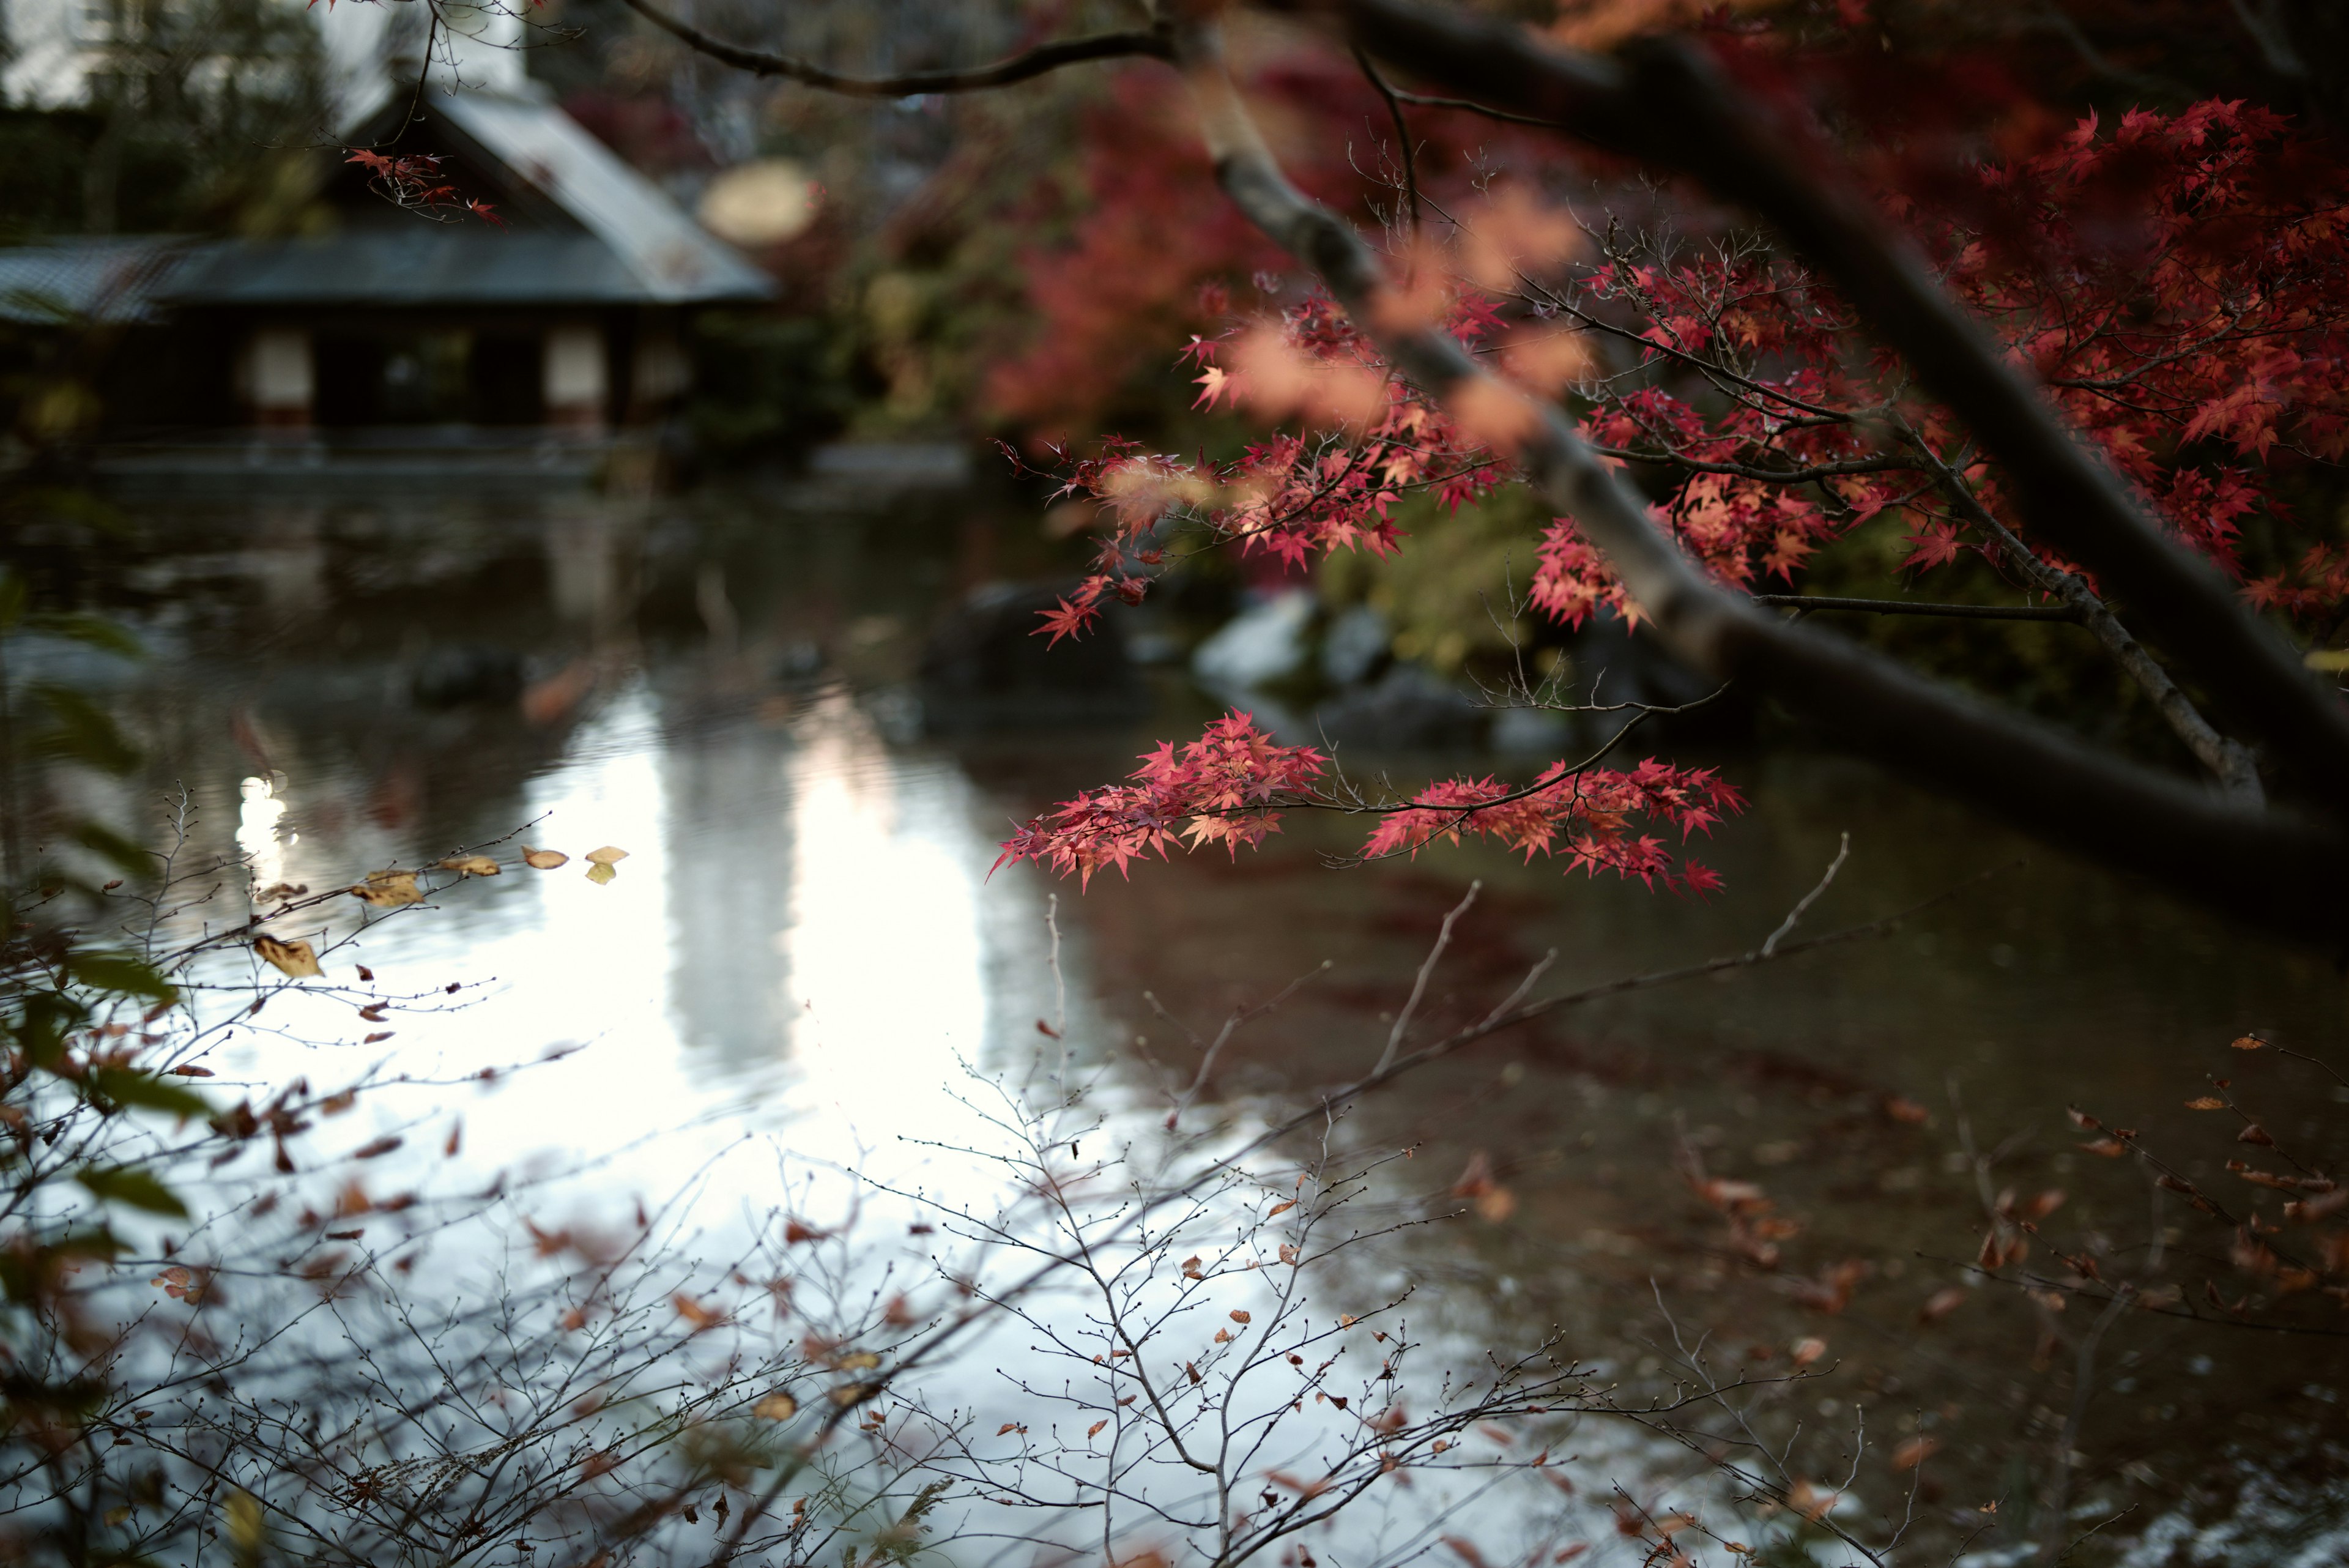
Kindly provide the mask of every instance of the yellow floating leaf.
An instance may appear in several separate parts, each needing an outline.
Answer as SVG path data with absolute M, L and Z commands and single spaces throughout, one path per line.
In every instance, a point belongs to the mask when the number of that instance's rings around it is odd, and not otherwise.
M 751 1407 L 752 1414 L 764 1418 L 778 1421 L 789 1420 L 796 1414 L 798 1407 L 797 1400 L 788 1393 L 777 1391 L 761 1397 Z
M 549 870 L 557 868 L 567 863 L 569 856 L 556 851 L 533 848 L 525 845 L 523 848 L 523 857 L 526 865 L 535 869 Z
M 587 873 L 587 879 L 599 886 L 608 884 L 616 878 L 616 871 L 611 864 L 599 862 L 591 866 Z
M 254 950 L 265 961 L 291 978 L 322 977 L 323 973 L 311 944 L 305 940 L 285 941 L 263 935 L 254 941 Z
M 628 857 L 629 852 L 617 846 L 605 846 L 586 853 L 585 858 L 591 863 L 608 866 Z
M 417 883 L 415 872 L 388 869 L 369 874 L 364 881 L 349 888 L 351 894 L 375 908 L 393 908 L 422 902 L 424 895 Z
M 441 859 L 438 864 L 440 868 L 456 872 L 464 877 L 489 877 L 502 874 L 502 868 L 497 861 L 488 857 L 476 854 Z

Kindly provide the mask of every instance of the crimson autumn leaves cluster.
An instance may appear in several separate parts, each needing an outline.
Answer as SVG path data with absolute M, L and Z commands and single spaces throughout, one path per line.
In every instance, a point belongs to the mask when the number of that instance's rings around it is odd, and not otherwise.
M 1963 423 L 1918 386 L 1905 363 L 1871 344 L 1837 290 L 1756 234 L 1615 188 L 1568 206 L 1533 196 L 1531 180 L 1467 165 L 1425 177 L 1442 244 L 1383 209 L 1402 284 L 1392 300 L 1534 393 L 1564 397 L 1600 453 L 1645 479 L 1665 532 L 1718 582 L 1758 593 L 1793 585 L 1818 552 L 1863 535 L 1888 535 L 1873 555 L 1911 583 L 1978 560 L 2033 600 L 2064 577 L 2101 593 L 2095 575 L 2033 535 Z M 2292 493 L 2301 476 L 2344 456 L 2344 289 L 2338 169 L 2274 112 L 2213 100 L 2168 115 L 2140 110 L 2078 123 L 1924 192 L 1887 178 L 1877 206 L 1930 258 L 1941 286 L 2025 368 L 2170 534 L 2233 579 L 2245 601 L 2326 640 L 2349 600 L 2349 560 L 2328 517 L 2303 514 Z M 1112 436 L 1091 457 L 1057 456 L 1064 493 L 1095 504 L 1102 536 L 1092 571 L 1039 628 L 1052 642 L 1083 632 L 1112 598 L 1138 603 L 1163 572 L 1177 535 L 1299 569 L 1338 549 L 1384 555 L 1407 547 L 1396 509 L 1423 493 L 1452 510 L 1516 483 L 1510 431 L 1485 428 L 1474 403 L 1441 406 L 1403 378 L 1325 295 L 1283 300 L 1278 279 L 1257 275 L 1258 306 L 1235 313 L 1219 281 L 1200 291 L 1210 327 L 1185 348 L 1206 406 L 1228 405 L 1275 427 L 1230 462 L 1169 456 Z M 1638 815 L 1691 831 L 1739 803 L 1717 778 L 1650 760 L 1630 775 L 1552 766 L 1520 792 L 1491 780 L 1447 779 L 1393 809 L 1367 847 L 1374 855 L 1479 832 L 1528 852 L 1567 847 L 1572 864 L 1706 888 L 1712 874 L 1672 872 L 1659 843 L 1627 826 Z M 1226 719 L 1193 745 L 1154 753 L 1131 784 L 1088 794 L 1029 825 L 1005 850 L 1079 875 L 1178 841 L 1257 844 L 1276 825 L 1275 796 L 1311 805 L 1320 753 L 1270 745 Z M 1609 564 L 1565 517 L 1543 530 L 1527 606 L 1569 629 L 1603 612 L 1640 618 Z M 1079 251 L 1135 231 L 1113 188 L 1098 187 Z M 1613 204 L 1650 201 L 1627 222 Z M 1146 182 L 1130 202 L 1164 199 Z

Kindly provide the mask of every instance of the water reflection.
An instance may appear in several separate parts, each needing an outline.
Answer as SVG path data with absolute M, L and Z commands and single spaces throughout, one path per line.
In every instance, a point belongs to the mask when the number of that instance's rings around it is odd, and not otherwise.
M 420 1084 L 368 1112 L 411 1138 L 381 1179 L 475 1183 L 545 1160 L 593 1166 L 560 1199 L 594 1207 L 700 1184 L 709 1223 L 776 1202 L 777 1151 L 978 1197 L 981 1176 L 930 1146 L 974 1137 L 964 1064 L 1016 1075 L 1059 1005 L 1045 959 L 1044 882 L 1024 868 L 988 877 L 1003 822 L 1119 770 L 1137 736 L 1020 737 L 946 749 L 891 738 L 884 700 L 978 525 L 960 508 L 927 521 L 576 500 L 512 508 L 333 504 L 145 517 L 106 587 L 165 652 L 135 676 L 128 703 L 155 757 L 147 799 L 187 784 L 203 847 L 252 855 L 257 881 L 323 886 L 512 834 L 574 857 L 565 867 L 470 882 L 431 911 L 369 929 L 361 956 L 391 992 L 419 996 L 372 1047 L 347 1003 L 272 1003 L 220 1066 L 261 1081 L 341 1081 L 375 1061 L 421 1079 L 458 1077 L 575 1041 L 587 1049 L 480 1096 Z M 1661 1257 L 1693 1320 L 1771 1345 L 1823 1327 L 1885 1417 L 1990 1456 L 2021 1453 L 2051 1386 L 2011 1334 L 1953 1317 L 1935 1345 L 1961 1397 L 1921 1409 L 1892 1376 L 1921 1298 L 1964 1271 L 1979 1207 L 1952 1154 L 1947 1081 L 1958 1075 L 1984 1137 L 2016 1135 L 2018 1179 L 2075 1189 L 2065 1222 L 2095 1203 L 2059 1114 L 2085 1087 L 2148 1108 L 2182 1100 L 2201 1044 L 2254 1023 L 2337 1050 L 2343 987 L 2321 961 L 2248 943 L 2135 890 L 2039 853 L 2031 867 L 1878 945 L 1591 1010 L 1432 1073 L 1347 1126 L 1364 1145 L 1418 1149 L 1388 1197 L 1432 1209 L 1479 1150 L 1518 1199 L 1512 1221 L 1416 1229 L 1363 1260 L 1365 1288 L 1424 1287 L 1423 1320 L 1461 1347 L 1527 1343 L 1562 1323 L 1581 1348 L 1636 1372 L 1659 1330 L 1650 1282 Z M 1423 1011 L 1431 1030 L 1482 1011 L 1550 946 L 1575 983 L 1752 946 L 1850 830 L 1856 860 L 1814 917 L 1823 926 L 1912 903 L 2021 846 L 1857 771 L 1738 759 L 1761 806 L 1719 836 L 1730 898 L 1702 908 L 1469 854 L 1333 876 L 1317 859 L 1353 832 L 1305 820 L 1247 861 L 1185 860 L 1063 900 L 1072 1040 L 1138 1125 L 1163 1111 L 1135 1035 L 1179 1078 L 1199 1060 L 1138 998 L 1148 988 L 1200 1031 L 1333 958 L 1333 971 L 1220 1058 L 1208 1098 L 1237 1107 L 1359 1075 L 1465 878 L 1487 884 Z M 2275 1419 L 2298 1387 L 2336 1383 L 2329 1346 L 2281 1365 L 2234 1340 L 2199 1375 L 2177 1344 L 2116 1339 L 2115 1381 L 2087 1430 L 2115 1499 L 2178 1478 L 2220 1428 L 2254 1477 L 2278 1453 L 2339 1431 L 2317 1404 Z M 1745 1281 L 1679 1210 L 1682 1148 L 1719 1175 L 1758 1180 L 1823 1236 L 1859 1236 L 1890 1260 L 1847 1313 L 1823 1325 L 1773 1280 Z M 416 680 L 428 653 L 449 647 L 516 676 L 520 694 L 458 685 L 426 701 Z M 579 855 L 605 843 L 631 852 L 608 887 L 588 882 Z M 2291 1129 L 2323 1148 L 2313 1087 Z M 1930 1126 L 1884 1115 L 1890 1096 L 1930 1106 Z M 1807 1241 L 1788 1241 L 1806 1272 L 1836 1261 Z

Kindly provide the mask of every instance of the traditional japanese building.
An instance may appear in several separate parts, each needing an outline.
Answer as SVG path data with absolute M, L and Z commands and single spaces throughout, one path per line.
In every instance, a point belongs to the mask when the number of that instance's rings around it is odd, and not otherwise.
M 320 191 L 302 237 L 259 241 L 162 236 L 60 240 L 0 250 L 0 317 L 132 334 L 140 340 L 103 390 L 109 442 L 360 452 L 401 447 L 582 446 L 657 421 L 689 387 L 684 328 L 694 310 L 769 298 L 772 282 L 563 112 L 523 70 L 512 18 L 490 14 L 481 36 L 460 38 L 417 91 L 417 66 L 398 57 L 396 32 L 376 23 L 369 40 L 344 38 L 343 151 L 319 151 Z M 42 6 L 59 26 L 17 45 L 9 70 L 11 97 L 68 96 L 78 83 L 67 0 L 10 0 L 11 23 Z M 401 205 L 376 166 L 345 160 L 353 150 L 404 161 L 435 195 Z

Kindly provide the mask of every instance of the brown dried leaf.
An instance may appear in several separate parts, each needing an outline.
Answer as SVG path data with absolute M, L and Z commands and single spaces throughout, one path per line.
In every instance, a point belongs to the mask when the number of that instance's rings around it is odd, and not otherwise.
M 1963 1304 L 1968 1298 L 1968 1293 L 1961 1287 L 1951 1286 L 1936 1293 L 1920 1308 L 1919 1318 L 1921 1323 L 1930 1324 L 1936 1323 Z
M 476 854 L 445 858 L 437 863 L 440 868 L 456 872 L 462 877 L 488 877 L 501 875 L 502 870 L 498 862 L 489 857 Z
M 532 868 L 542 870 L 550 870 L 558 868 L 568 862 L 569 856 L 556 851 L 533 848 L 525 845 L 522 849 L 523 862 Z
M 587 852 L 585 858 L 591 863 L 608 866 L 628 857 L 629 851 L 612 846 L 605 846 Z
M 1797 1368 L 1806 1368 L 1825 1355 L 1828 1348 L 1825 1341 L 1816 1337 L 1806 1337 L 1796 1341 L 1791 1348 L 1791 1358 Z
M 1087 1436 L 1089 1440 L 1098 1436 L 1109 1424 L 1107 1418 L 1092 1424 L 1088 1429 Z
M 2185 1102 L 2186 1108 L 2200 1111 L 2206 1111 L 2224 1108 L 2226 1102 L 2217 1096 L 2205 1096 Z
M 1892 1454 L 1892 1465 L 1897 1471 L 1906 1471 L 1913 1469 L 1938 1450 L 1940 1445 L 1939 1439 L 1932 1437 L 1920 1435 L 1899 1445 Z
M 368 874 L 363 882 L 352 886 L 347 891 L 374 908 L 385 909 L 400 907 L 422 902 L 425 895 L 418 885 L 416 872 L 387 869 Z
M 1285 1200 L 1274 1206 L 1268 1212 L 1267 1219 L 1277 1217 L 1298 1205 L 1296 1200 Z
M 1251 1322 L 1251 1315 L 1244 1310 L 1234 1310 L 1227 1314 L 1233 1322 L 1245 1325 Z
M 283 941 L 266 935 L 254 940 L 254 950 L 263 960 L 291 978 L 324 977 L 311 944 L 305 940 Z
M 2232 1048 L 2240 1051 L 2254 1051 L 2264 1048 L 2268 1044 L 2251 1035 L 2247 1034 L 2237 1038 L 2231 1042 Z
M 788 1393 L 777 1391 L 763 1397 L 751 1406 L 752 1414 L 763 1418 L 777 1421 L 790 1420 L 796 1413 L 798 1408 L 797 1399 Z

